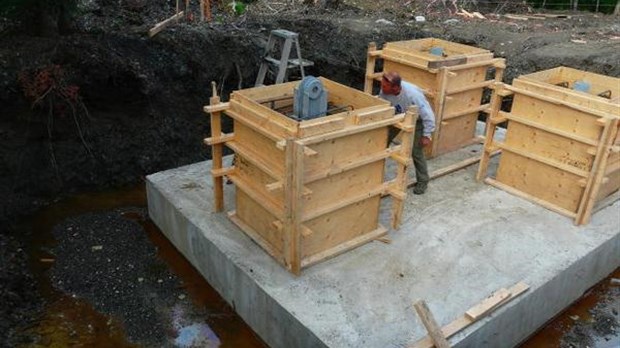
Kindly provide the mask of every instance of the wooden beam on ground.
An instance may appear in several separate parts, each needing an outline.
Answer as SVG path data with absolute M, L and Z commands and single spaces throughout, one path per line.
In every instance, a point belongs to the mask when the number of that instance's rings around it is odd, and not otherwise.
M 450 348 L 450 344 L 448 342 L 446 338 L 443 334 L 441 329 L 435 320 L 430 311 L 428 307 L 424 301 L 420 300 L 414 304 L 414 307 L 423 324 L 427 330 L 434 344 L 438 348 Z
M 166 27 L 180 18 L 182 18 L 184 14 L 184 11 L 181 11 L 176 14 L 165 20 L 158 23 L 148 31 L 148 33 L 149 37 L 153 37 L 161 31 Z
M 499 303 L 493 302 L 485 302 L 485 307 L 483 308 L 478 304 L 468 310 L 469 311 L 475 310 L 479 315 L 474 320 L 465 314 L 448 324 L 442 327 L 441 332 L 444 337 L 449 338 L 453 336 L 478 320 L 489 314 L 494 310 L 500 307 L 515 298 L 529 289 L 529 286 L 522 281 L 507 289 L 510 294 L 509 298 L 499 299 L 495 296 L 495 294 L 490 297 L 500 301 Z M 409 346 L 409 348 L 431 348 L 435 346 L 432 338 L 428 336 Z

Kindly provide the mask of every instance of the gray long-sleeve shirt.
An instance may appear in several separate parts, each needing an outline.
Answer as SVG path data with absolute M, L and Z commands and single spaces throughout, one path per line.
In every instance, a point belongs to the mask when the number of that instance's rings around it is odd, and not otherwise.
M 423 135 L 429 137 L 435 128 L 435 117 L 433 111 L 422 90 L 413 84 L 401 80 L 401 92 L 397 95 L 389 95 L 382 92 L 378 95 L 382 98 L 390 102 L 395 108 L 397 113 L 404 113 L 412 104 L 418 107 L 419 116 L 422 121 L 423 127 Z

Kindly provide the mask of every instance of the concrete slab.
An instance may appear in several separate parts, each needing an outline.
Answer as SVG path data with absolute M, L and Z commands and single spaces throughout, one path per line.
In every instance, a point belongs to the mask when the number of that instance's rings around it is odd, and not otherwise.
M 281 267 L 228 220 L 225 214 L 213 214 L 212 183 L 209 172 L 211 162 L 203 162 L 151 175 L 147 179 L 149 214 L 162 231 L 263 339 L 272 347 L 404 347 L 425 336 L 426 332 L 411 306 L 416 300 L 424 298 L 440 325 L 447 324 L 498 289 L 523 281 L 531 287 L 529 291 L 449 340 L 455 347 L 509 347 L 517 344 L 620 265 L 620 201 L 594 214 L 590 225 L 576 228 L 570 219 L 489 186 L 475 182 L 476 165 L 433 181 L 424 196 L 409 195 L 406 202 L 403 227 L 398 231 L 390 231 L 391 244 L 373 242 L 302 271 L 301 277 L 294 277 Z M 234 186 L 225 186 L 226 210 L 234 209 Z M 384 199 L 382 219 L 384 226 L 389 226 L 389 199 Z M 458 150 L 449 156 L 468 156 L 480 146 Z M 431 162 L 431 167 L 441 167 L 448 158 L 443 156 Z

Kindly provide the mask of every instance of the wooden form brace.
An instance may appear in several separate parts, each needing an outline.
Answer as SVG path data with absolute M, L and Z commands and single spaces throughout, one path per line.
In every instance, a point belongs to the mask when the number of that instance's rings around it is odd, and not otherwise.
M 572 218 L 577 226 L 588 223 L 598 201 L 602 201 L 620 188 L 620 161 L 618 129 L 620 121 L 620 107 L 598 97 L 563 89 L 526 78 L 518 78 L 510 85 L 497 84 L 495 94 L 491 104 L 490 125 L 486 130 L 487 134 L 482 159 L 478 168 L 477 179 L 538 204 L 548 209 Z M 502 149 L 502 154 L 495 178 L 487 177 L 490 153 Z M 508 122 L 505 141 L 501 142 L 493 140 L 497 124 Z M 512 109 L 509 113 L 500 110 L 502 98 L 513 95 Z
M 350 96 L 342 86 L 326 80 L 332 99 L 352 102 L 360 108 L 312 120 L 298 122 L 276 112 L 269 107 L 273 102 L 286 103 L 281 95 L 291 91 L 294 83 L 254 88 L 233 93 L 229 102 L 223 103 L 214 95 L 210 100 L 212 104 L 203 108 L 212 118 L 212 135 L 203 141 L 212 147 L 215 206 L 218 212 L 223 208 L 222 176 L 226 175 L 236 186 L 236 210 L 229 213 L 230 219 L 274 258 L 294 274 L 299 274 L 301 269 L 383 236 L 388 231 L 378 223 L 378 204 L 381 196 L 389 195 L 394 199 L 391 226 L 397 229 L 402 219 L 403 202 L 406 197 L 408 169 L 412 163 L 411 154 L 417 109 L 413 107 L 406 114 L 394 115 L 394 109 L 385 102 L 357 91 Z M 403 145 L 385 148 L 388 126 L 396 126 L 402 133 Z M 394 180 L 385 182 L 382 175 L 387 157 L 397 161 L 397 174 Z M 236 165 L 222 169 L 221 146 L 226 146 L 235 152 Z M 234 120 L 234 134 L 221 134 L 219 119 L 222 111 Z M 359 148 L 365 144 L 371 144 L 369 149 Z
M 391 48 L 389 42 L 383 50 L 378 50 L 375 43 L 371 42 L 368 47 L 364 92 L 372 94 L 374 83 L 382 78 L 382 72 L 376 72 L 376 65 L 378 58 L 384 61 L 384 71 L 391 70 L 398 71 L 404 80 L 411 82 L 423 89 L 434 111 L 436 119 L 436 127 L 433 136 L 432 147 L 426 150 L 427 157 L 434 157 L 472 144 L 484 142 L 484 137 L 475 137 L 475 125 L 479 112 L 489 113 L 490 104 L 480 104 L 483 90 L 490 89 L 493 95 L 494 86 L 502 81 L 505 68 L 505 59 L 493 58 L 491 52 L 434 39 L 425 39 L 399 43 Z M 436 42 L 453 55 L 446 58 L 438 58 L 420 50 Z M 438 172 L 452 172 L 478 162 L 482 156 L 478 155 L 450 165 L 448 169 Z M 495 73 L 493 80 L 486 80 L 486 71 L 493 68 Z M 405 50 L 407 45 L 412 46 Z M 457 52 L 466 52 L 458 55 Z

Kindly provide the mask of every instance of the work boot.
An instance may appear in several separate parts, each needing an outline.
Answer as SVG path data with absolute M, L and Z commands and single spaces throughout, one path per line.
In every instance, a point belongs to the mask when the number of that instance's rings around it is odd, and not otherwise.
M 414 194 L 419 195 L 424 194 L 427 188 L 427 183 L 417 183 L 414 185 L 413 192 Z

